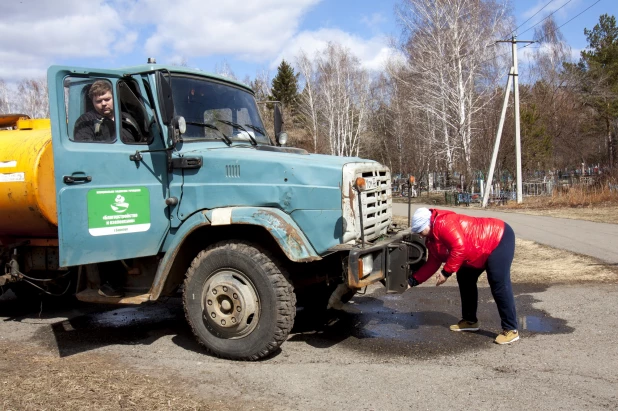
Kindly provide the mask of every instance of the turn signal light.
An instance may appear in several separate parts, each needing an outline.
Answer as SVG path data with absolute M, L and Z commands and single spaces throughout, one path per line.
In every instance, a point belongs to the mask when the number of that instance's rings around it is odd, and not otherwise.
M 366 182 L 364 178 L 360 177 L 358 177 L 355 182 L 355 187 L 360 191 L 364 190 L 366 187 Z

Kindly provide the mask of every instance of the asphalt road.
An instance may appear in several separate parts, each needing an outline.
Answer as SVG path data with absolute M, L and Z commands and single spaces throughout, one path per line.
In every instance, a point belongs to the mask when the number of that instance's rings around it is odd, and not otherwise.
M 499 218 L 507 222 L 513 229 L 517 237 L 554 247 L 593 257 L 612 265 L 618 265 L 618 224 L 608 224 L 569 219 L 530 215 L 518 213 L 501 212 L 473 207 L 461 207 L 453 208 L 420 204 L 411 204 L 412 213 L 420 207 L 447 209 L 472 216 Z M 408 216 L 408 205 L 401 203 L 393 203 L 393 212 L 396 216 Z M 618 215 L 615 219 L 618 223 Z
M 382 287 L 373 288 L 321 325 L 303 320 L 301 311 L 294 331 L 278 352 L 270 358 L 254 363 L 225 361 L 206 355 L 194 339 L 185 321 L 179 298 L 173 298 L 164 303 L 135 307 L 113 308 L 84 304 L 68 308 L 40 307 L 24 308 L 7 293 L 0 298 L 0 339 L 6 343 L 35 343 L 40 354 L 63 358 L 94 355 L 116 359 L 120 366 L 175 383 L 208 400 L 214 409 L 313 410 L 346 410 L 459 409 L 492 410 L 504 407 L 515 409 L 616 409 L 618 402 L 618 370 L 616 366 L 618 346 L 615 342 L 615 331 L 618 327 L 618 285 L 538 286 L 514 285 L 522 339 L 511 346 L 498 346 L 492 342 L 499 328 L 499 318 L 488 287 L 480 288 L 479 315 L 482 330 L 477 333 L 452 333 L 447 327 L 459 319 L 459 294 L 454 280 L 441 287 L 423 285 L 399 295 L 385 295 Z
M 30 306 L 21 304 L 9 292 L 0 297 L 0 341 L 10 344 L 35 344 L 40 354 L 63 358 L 97 355 L 118 361 L 118 366 L 168 381 L 189 390 L 196 397 L 208 399 L 213 409 L 264 410 L 344 410 L 459 409 L 492 410 L 502 407 L 520 409 L 618 409 L 618 380 L 616 332 L 618 328 L 618 284 L 538 285 L 514 284 L 521 340 L 510 346 L 498 346 L 492 342 L 500 328 L 499 317 L 488 287 L 482 284 L 479 291 L 479 318 L 482 329 L 477 333 L 453 333 L 447 329 L 460 318 L 459 292 L 455 281 L 450 280 L 438 289 L 429 282 L 399 295 L 386 295 L 382 286 L 371 287 L 365 295 L 356 296 L 344 311 L 331 313 L 326 321 L 312 321 L 308 313 L 298 312 L 294 330 L 278 352 L 266 359 L 252 363 L 222 360 L 207 355 L 195 340 L 186 322 L 179 297 L 159 303 L 132 307 L 110 307 L 77 303 L 67 306 L 42 305 Z M 567 249 L 573 242 L 580 245 L 575 251 L 616 263 L 615 249 L 618 226 L 515 214 L 456 209 L 475 215 L 492 215 L 509 222 L 519 237 Z M 395 204 L 395 213 L 406 216 L 405 205 Z M 4 351 L 4 359 L 12 354 Z

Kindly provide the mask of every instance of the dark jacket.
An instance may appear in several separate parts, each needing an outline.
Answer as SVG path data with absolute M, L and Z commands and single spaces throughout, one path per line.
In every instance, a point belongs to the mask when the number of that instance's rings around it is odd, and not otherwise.
M 432 215 L 430 221 L 431 232 L 426 240 L 429 256 L 427 261 L 413 276 L 420 284 L 425 281 L 439 269 L 442 263 L 446 263 L 443 269 L 449 273 L 455 273 L 463 266 L 483 269 L 490 254 L 499 244 L 504 232 L 504 222 L 498 219 L 490 218 L 477 218 L 455 213 L 451 211 L 432 209 Z
M 75 124 L 73 138 L 75 141 L 86 142 L 92 141 L 97 142 L 113 142 L 115 139 L 115 122 L 107 117 L 101 115 L 95 111 L 88 111 L 79 117 Z M 122 112 L 121 136 L 121 140 L 125 143 L 131 144 L 132 143 L 140 142 L 141 138 L 136 122 L 129 114 Z

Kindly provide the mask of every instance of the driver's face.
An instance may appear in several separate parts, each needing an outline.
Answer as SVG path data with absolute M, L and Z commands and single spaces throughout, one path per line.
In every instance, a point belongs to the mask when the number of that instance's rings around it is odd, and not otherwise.
M 101 115 L 105 117 L 113 118 L 113 97 L 110 91 L 108 91 L 102 95 L 96 96 L 92 99 L 95 110 Z

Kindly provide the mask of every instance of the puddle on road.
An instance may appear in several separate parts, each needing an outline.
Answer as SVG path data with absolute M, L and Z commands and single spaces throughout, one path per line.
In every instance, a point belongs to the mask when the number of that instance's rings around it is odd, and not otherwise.
M 116 328 L 137 325 L 146 325 L 153 324 L 175 319 L 177 314 L 169 309 L 169 307 L 161 305 L 153 305 L 149 307 L 127 307 L 105 312 L 82 317 L 79 321 L 82 328 L 87 326 L 100 327 L 111 327 Z
M 476 333 L 454 333 L 449 330 L 449 325 L 457 323 L 460 316 L 460 300 L 458 287 L 420 287 L 400 295 L 386 295 L 381 287 L 368 295 L 358 296 L 340 312 L 331 313 L 327 321 L 323 318 L 318 322 L 312 313 L 299 310 L 294 328 L 286 345 L 300 342 L 319 348 L 327 348 L 335 345 L 380 356 L 402 355 L 423 358 L 476 349 L 489 349 L 493 347 L 493 340 L 500 329 L 500 320 L 489 289 L 485 287 L 479 288 L 479 303 L 478 316 L 482 329 Z M 186 322 L 180 300 L 176 299 L 165 303 L 132 307 L 88 307 L 89 311 L 41 328 L 33 339 L 59 351 L 60 357 L 115 344 L 134 345 L 141 344 L 148 345 L 165 336 L 174 335 L 173 340 L 181 346 L 201 352 Z M 539 334 L 565 334 L 574 331 L 563 319 L 552 317 L 544 311 L 534 308 L 538 301 L 533 294 L 543 292 L 546 288 L 534 286 L 515 286 L 516 300 L 521 334 L 524 339 Z
M 531 332 L 544 333 L 555 333 L 559 331 L 562 326 L 564 321 L 559 319 L 548 317 L 542 317 L 531 315 L 527 316 L 523 316 L 518 318 L 518 322 L 521 330 L 526 330 Z
M 485 287 L 479 288 L 478 316 L 481 330 L 475 333 L 454 333 L 449 330 L 449 325 L 457 323 L 460 318 L 460 299 L 458 287 L 445 287 L 440 289 L 420 287 L 400 295 L 386 295 L 383 289 L 378 289 L 371 294 L 356 297 L 342 312 L 334 313 L 334 318 L 326 325 L 313 331 L 303 330 L 302 326 L 295 327 L 296 334 L 291 337 L 290 341 L 303 341 L 317 347 L 328 347 L 336 344 L 360 351 L 369 351 L 373 354 L 386 356 L 399 355 L 412 356 L 420 358 L 474 349 L 488 349 L 493 347 L 493 341 L 500 329 L 500 319 L 489 288 Z M 544 311 L 534 308 L 534 304 L 539 301 L 532 294 L 545 291 L 544 287 L 515 287 L 518 316 L 522 338 L 531 337 L 538 333 L 561 334 L 574 332 L 563 319 L 552 317 Z

